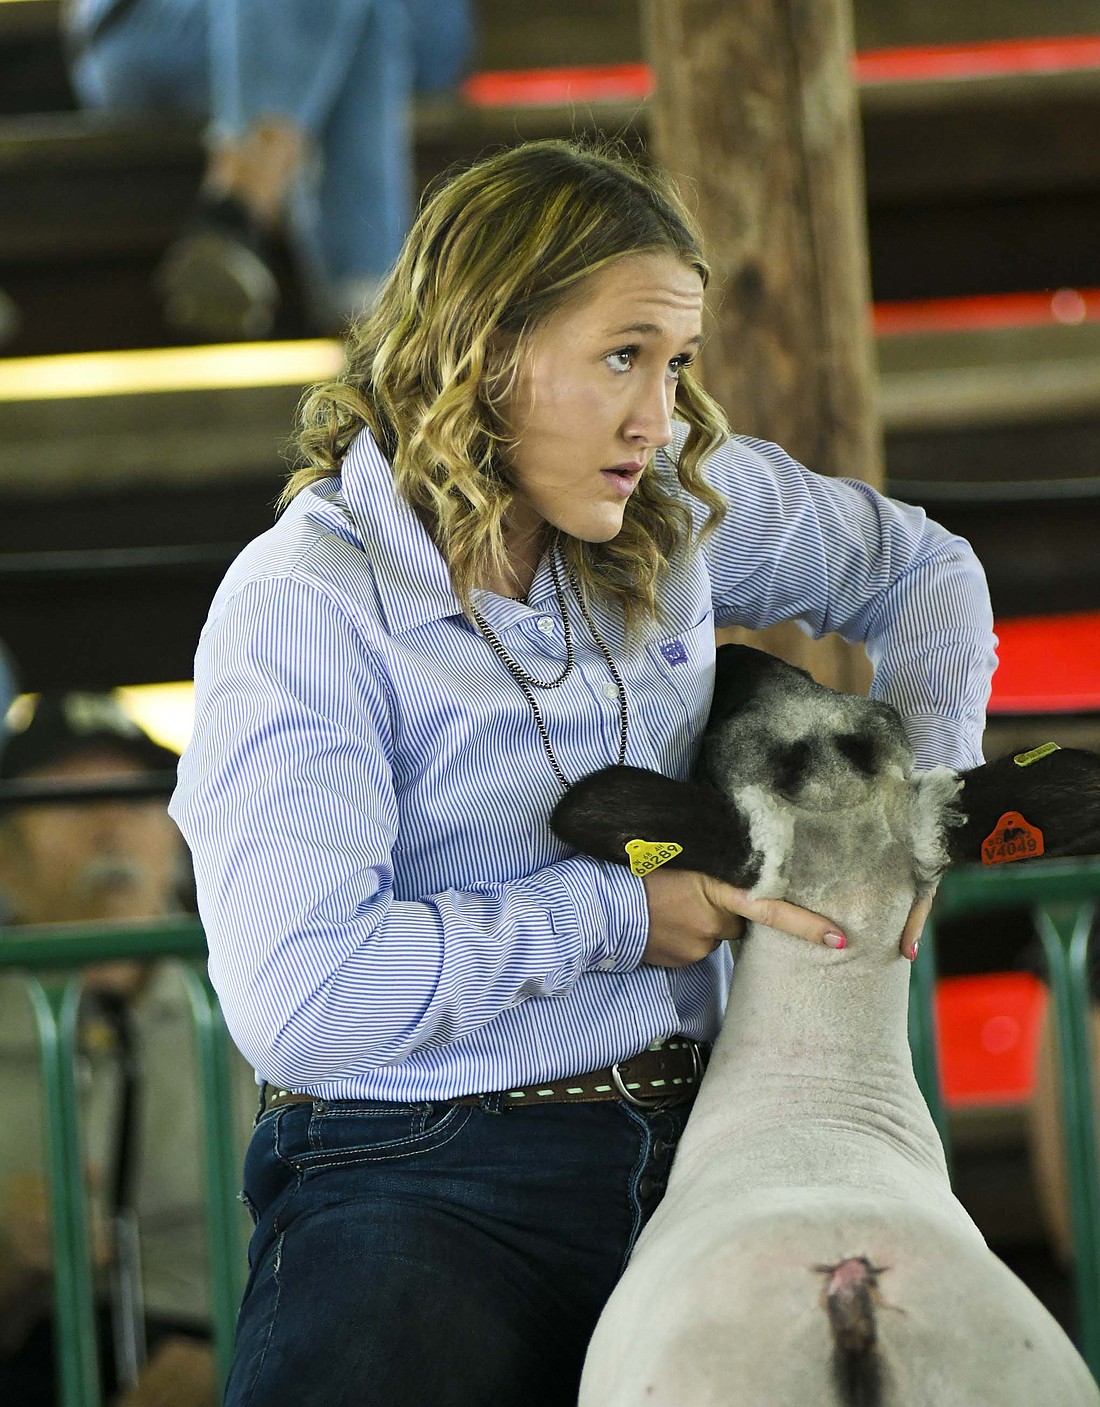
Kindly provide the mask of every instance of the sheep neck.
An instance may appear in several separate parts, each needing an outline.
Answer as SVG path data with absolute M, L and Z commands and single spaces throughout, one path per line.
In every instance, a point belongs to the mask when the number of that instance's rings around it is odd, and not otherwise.
M 747 1047 L 782 1055 L 794 1074 L 807 1075 L 821 1069 L 824 1056 L 833 1069 L 866 1068 L 867 1059 L 910 1066 L 907 1038 L 909 963 L 899 955 L 899 938 L 915 894 L 912 857 L 904 839 L 907 817 L 898 804 L 906 795 L 902 788 L 884 788 L 866 804 L 841 813 L 790 810 L 785 823 L 790 826 L 787 853 L 781 871 L 760 881 L 761 893 L 770 884 L 788 900 L 832 919 L 849 940 L 839 953 L 755 925 L 746 936 L 737 965 L 728 1019 Z
M 910 964 L 899 954 L 899 937 L 914 896 L 911 862 L 905 847 L 893 841 L 883 815 L 859 818 L 867 824 L 845 825 L 843 846 L 838 846 L 835 818 L 802 818 L 796 825 L 785 880 L 785 898 L 833 918 L 848 939 L 848 946 L 838 953 L 756 925 L 749 929 L 738 956 L 727 1012 L 703 1095 L 715 1118 L 728 1128 L 761 1129 L 781 1117 L 788 1134 L 801 1123 L 819 1138 L 823 1125 L 890 1137 L 928 1168 L 942 1168 L 942 1149 L 913 1075 L 907 1031 Z
M 885 1074 L 900 1066 L 903 1072 L 911 1068 L 907 1031 L 909 964 L 899 954 L 895 935 L 893 955 L 885 956 L 879 942 L 868 952 L 865 937 L 844 924 L 850 944 L 841 953 L 814 946 L 753 924 L 740 948 L 724 1026 L 728 1040 L 735 1042 L 740 1060 L 785 1071 L 793 1077 L 812 1079 L 826 1069 L 832 1076 L 863 1071 L 872 1063 Z

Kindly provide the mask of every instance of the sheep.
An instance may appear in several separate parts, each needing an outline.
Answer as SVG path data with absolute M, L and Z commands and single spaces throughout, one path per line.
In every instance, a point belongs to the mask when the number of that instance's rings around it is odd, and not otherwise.
M 1010 758 L 959 775 L 945 768 L 918 774 L 897 713 L 883 703 L 833 692 L 773 656 L 732 644 L 718 651 L 715 697 L 694 783 L 681 783 L 630 767 L 609 768 L 575 784 L 555 809 L 551 823 L 559 836 L 590 855 L 623 863 L 628 840 L 673 841 L 683 849 L 671 861 L 815 910 L 837 921 L 849 942 L 839 953 L 750 925 L 741 943 L 724 1023 L 675 1158 L 666 1195 L 645 1230 L 594 1332 L 584 1368 L 579 1407 L 719 1407 L 1099 1407 L 1100 1393 L 1082 1358 L 1049 1312 L 991 1251 L 951 1190 L 942 1145 L 914 1078 L 907 1036 L 909 965 L 899 954 L 899 934 L 916 896 L 929 890 L 952 861 L 978 855 L 987 837 L 1019 843 L 1003 813 L 1022 812 L 1026 831 L 1042 833 L 1047 855 L 1100 849 L 1100 755 L 1066 748 L 1019 766 Z

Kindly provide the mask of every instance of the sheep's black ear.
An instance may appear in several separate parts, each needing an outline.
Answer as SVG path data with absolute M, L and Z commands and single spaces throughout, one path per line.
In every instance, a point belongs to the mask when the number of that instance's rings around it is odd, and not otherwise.
M 630 866 L 639 874 L 653 861 L 702 872 L 741 887 L 751 887 L 759 877 L 764 859 L 753 849 L 747 823 L 717 791 L 705 786 L 672 780 L 658 773 L 634 767 L 610 767 L 575 782 L 556 806 L 549 821 L 555 834 L 584 853 L 600 859 Z M 668 849 L 678 846 L 679 851 L 665 860 Z
M 1067 747 L 1044 754 L 1042 749 L 1003 758 L 960 774 L 962 786 L 954 809 L 963 816 L 962 824 L 948 828 L 947 843 L 952 862 L 983 860 L 983 847 L 994 837 L 984 857 L 989 864 L 1020 854 L 1026 857 L 1040 853 L 1031 831 L 1042 835 L 1041 853 L 1049 857 L 1100 853 L 1100 753 Z M 1012 813 L 1022 819 L 1023 825 L 1013 818 L 995 836 L 1002 818 Z

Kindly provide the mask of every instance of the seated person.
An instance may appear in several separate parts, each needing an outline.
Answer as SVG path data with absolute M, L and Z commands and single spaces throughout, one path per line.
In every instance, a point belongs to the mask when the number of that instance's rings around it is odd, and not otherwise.
M 208 157 L 201 194 L 190 225 L 171 247 L 159 273 L 165 321 L 182 335 L 223 339 L 270 336 L 281 292 L 270 259 L 272 236 L 281 232 L 295 257 L 316 332 L 337 332 L 371 300 L 396 257 L 411 220 L 416 186 L 410 106 L 415 94 L 446 90 L 459 79 L 472 48 L 473 18 L 468 0 L 224 0 L 70 0 L 64 11 L 74 90 L 87 108 L 185 115 L 205 122 Z
M 126 1404 L 156 1401 L 198 1407 L 214 1402 L 214 1374 L 209 1346 L 209 1288 L 202 1186 L 200 1116 L 188 1002 L 178 971 L 169 963 L 114 962 L 87 968 L 81 1018 L 80 1088 L 95 1265 L 103 1302 L 100 1359 L 108 1392 L 118 1386 L 107 1301 L 114 1250 L 109 1188 L 117 1186 L 119 1159 L 126 1158 L 138 1228 L 148 1362 Z M 69 804 L 10 804 L 0 808 L 0 913 L 9 925 L 164 918 L 190 909 L 190 873 L 181 839 L 160 798 Z M 20 1131 L 0 1141 L 0 1402 L 39 1405 L 55 1401 L 50 1238 L 42 1143 L 43 1119 L 38 1049 L 21 977 L 0 968 L 0 1091 L 7 1129 Z M 163 771 L 170 786 L 177 758 L 134 724 L 109 695 L 42 696 L 30 719 L 19 716 L 28 699 L 17 700 L 0 758 L 0 779 L 116 780 Z M 254 1077 L 241 1058 L 233 1057 L 242 1150 L 256 1101 Z M 122 1105 L 129 1099 L 134 1115 L 132 1147 L 121 1146 Z M 148 1395 L 165 1376 L 188 1384 L 185 1395 Z

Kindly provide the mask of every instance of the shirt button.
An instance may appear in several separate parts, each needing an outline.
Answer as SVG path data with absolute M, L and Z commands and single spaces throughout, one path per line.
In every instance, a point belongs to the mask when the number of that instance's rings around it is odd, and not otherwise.
M 544 634 L 548 635 L 554 632 L 554 622 L 552 618 L 543 616 L 537 620 L 537 628 Z
M 603 683 L 602 688 L 603 693 L 608 699 L 617 700 L 619 696 L 618 688 L 613 681 L 608 680 Z
M 615 966 L 616 958 L 609 956 L 599 961 L 597 965 L 598 969 L 602 971 L 611 971 Z

